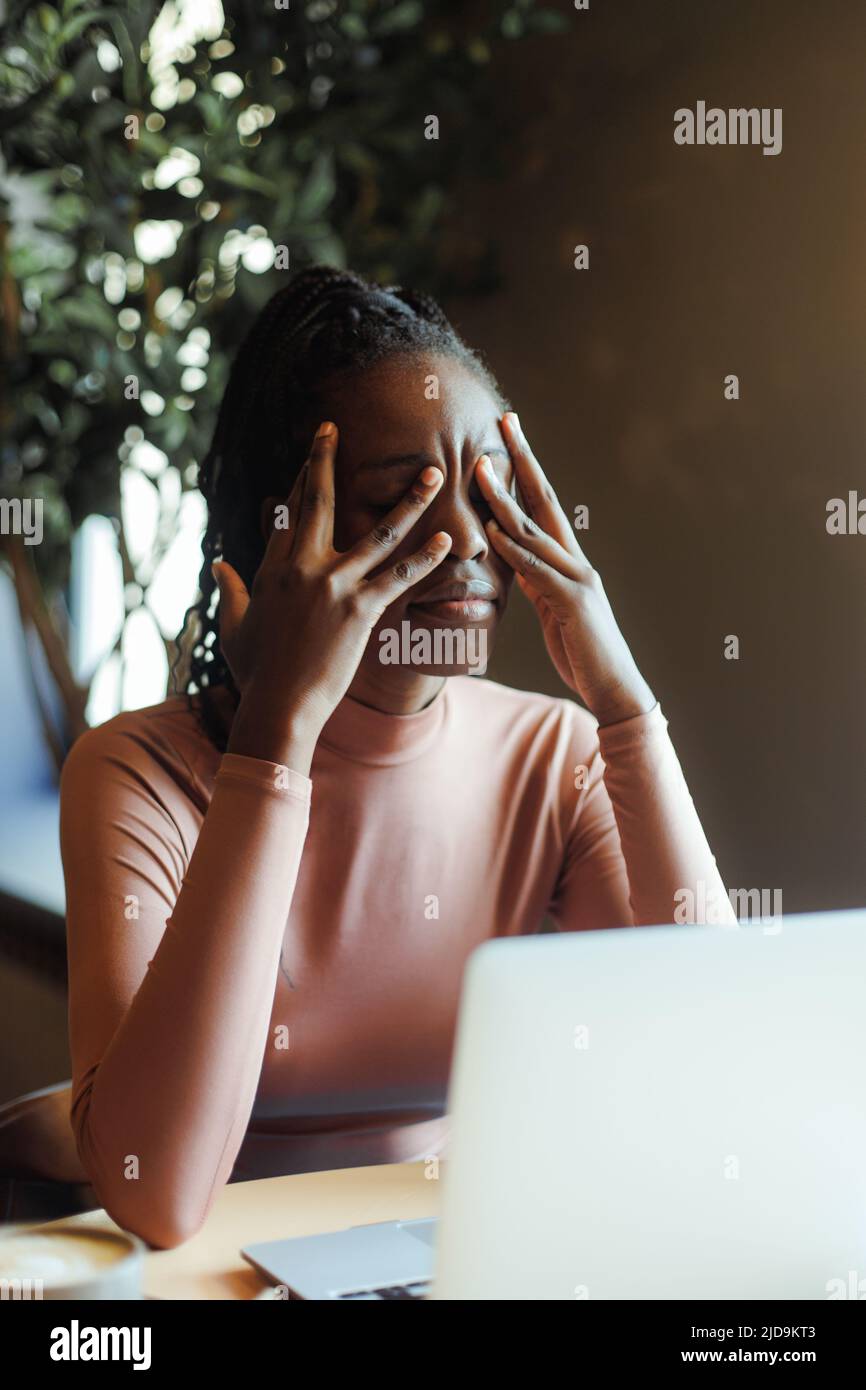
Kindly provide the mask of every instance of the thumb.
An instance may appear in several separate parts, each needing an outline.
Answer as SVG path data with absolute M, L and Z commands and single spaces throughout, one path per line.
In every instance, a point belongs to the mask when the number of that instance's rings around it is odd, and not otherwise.
M 212 571 L 219 590 L 219 620 L 221 637 L 231 637 L 241 623 L 250 601 L 250 596 L 243 581 L 234 568 L 227 561 L 216 561 L 212 566 Z

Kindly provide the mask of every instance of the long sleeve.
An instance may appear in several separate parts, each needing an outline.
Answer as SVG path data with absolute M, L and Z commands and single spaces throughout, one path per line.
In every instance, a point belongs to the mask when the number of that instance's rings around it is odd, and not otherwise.
M 170 760 L 124 731 L 121 725 L 87 732 L 74 747 L 65 765 L 61 785 L 61 838 L 67 896 L 70 1041 L 73 1071 L 72 1123 L 80 1156 L 100 1201 L 118 1223 L 158 1247 L 175 1246 L 199 1228 L 229 1175 L 249 1121 L 268 1038 L 281 947 L 308 826 L 312 782 L 297 772 L 242 755 L 224 755 L 197 838 L 173 814 Z
M 560 929 L 679 923 L 735 924 L 736 919 L 667 730 L 668 724 L 658 703 L 649 712 L 597 730 L 593 748 L 584 760 L 586 771 L 566 837 L 563 869 L 550 910 Z

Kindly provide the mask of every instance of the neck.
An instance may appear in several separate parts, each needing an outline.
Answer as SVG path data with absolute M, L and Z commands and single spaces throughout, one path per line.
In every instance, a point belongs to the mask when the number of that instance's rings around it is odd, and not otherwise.
M 382 712 L 399 715 L 416 713 L 428 706 L 445 684 L 445 677 L 427 676 L 405 667 L 390 668 L 386 673 L 378 662 L 371 671 L 362 662 L 346 693 L 359 703 Z M 219 686 L 210 692 L 212 705 L 223 728 L 224 736 L 228 737 L 237 707 L 237 698 L 224 686 Z
M 424 675 L 408 667 L 390 667 L 385 670 L 379 662 L 372 670 L 362 662 L 346 693 L 360 703 L 386 713 L 397 714 L 409 714 L 418 712 L 430 704 L 445 684 L 445 677 Z

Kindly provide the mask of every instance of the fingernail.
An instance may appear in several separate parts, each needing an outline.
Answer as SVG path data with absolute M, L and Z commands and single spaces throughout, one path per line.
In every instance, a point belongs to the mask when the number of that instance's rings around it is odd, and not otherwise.
M 330 435 L 334 432 L 334 424 L 328 420 L 320 424 L 315 437 L 318 438 L 326 437 Z
M 441 476 L 441 471 L 433 466 L 426 466 L 420 475 L 420 480 L 424 485 L 429 487 L 436 483 Z
M 491 466 L 491 461 L 489 455 L 485 454 L 479 457 L 478 464 L 486 470 Z
M 218 562 L 214 562 L 211 566 L 211 570 L 214 580 L 217 584 L 219 583 L 218 574 Z
M 521 430 L 520 420 L 516 412 L 512 411 L 509 414 L 512 425 L 516 430 Z

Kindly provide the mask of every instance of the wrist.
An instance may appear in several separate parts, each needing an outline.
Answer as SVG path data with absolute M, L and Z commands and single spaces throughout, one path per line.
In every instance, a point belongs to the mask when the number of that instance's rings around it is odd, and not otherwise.
M 282 711 L 274 711 L 271 701 L 265 702 L 259 698 L 256 692 L 249 690 L 242 695 L 232 724 L 226 752 L 257 758 L 282 765 L 308 776 L 315 747 L 323 722 L 308 708 L 301 706 Z
M 589 706 L 591 712 L 596 719 L 599 727 L 615 724 L 642 715 L 650 713 L 657 703 L 656 698 L 649 686 L 642 679 L 639 685 L 632 689 L 621 688 L 605 692 Z

